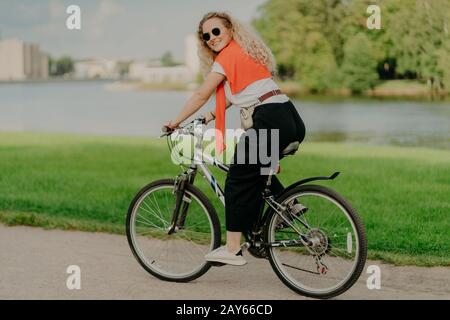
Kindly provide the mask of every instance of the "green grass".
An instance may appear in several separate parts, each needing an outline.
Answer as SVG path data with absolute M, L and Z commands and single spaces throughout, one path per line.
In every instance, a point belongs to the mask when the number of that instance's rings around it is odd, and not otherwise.
M 100 137 L 84 135 L 73 135 L 0 132 L 0 221 L 9 225 L 28 225 L 62 229 L 124 233 L 124 222 L 129 203 L 142 186 L 156 179 L 174 177 L 181 169 L 172 164 L 164 140 L 128 137 Z M 318 182 L 334 189 L 346 197 L 358 211 L 366 227 L 370 258 L 383 260 L 394 264 L 439 265 L 450 266 L 450 151 L 414 148 L 380 147 L 331 143 L 310 143 L 306 140 L 297 154 L 282 160 L 281 181 L 286 185 L 302 177 L 327 175 L 339 170 L 341 174 L 335 181 Z M 212 197 L 212 192 L 203 180 L 198 178 L 195 184 Z M 224 212 L 222 205 L 215 198 L 214 202 L 223 226 Z M 225 176 L 216 169 L 212 168 L 222 186 Z

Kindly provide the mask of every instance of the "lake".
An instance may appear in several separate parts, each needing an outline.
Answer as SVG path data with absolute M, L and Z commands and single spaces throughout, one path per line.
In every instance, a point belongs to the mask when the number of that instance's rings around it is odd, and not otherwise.
M 64 82 L 48 82 L 5 84 L 0 84 L 0 130 L 5 131 L 65 132 L 106 135 L 159 136 L 162 123 L 174 118 L 189 96 L 191 92 L 169 91 L 122 91 L 109 89 L 111 82 L 102 81 Z M 450 149 L 450 102 L 414 101 L 414 102 L 359 99 L 348 99 L 334 100 L 293 100 L 306 125 L 307 131 L 306 141 L 333 141 L 383 145 L 420 146 L 431 148 Z M 237 108 L 230 108 L 227 114 L 227 128 L 239 128 L 239 114 Z M 205 111 L 214 109 L 214 102 L 212 98 L 203 109 Z

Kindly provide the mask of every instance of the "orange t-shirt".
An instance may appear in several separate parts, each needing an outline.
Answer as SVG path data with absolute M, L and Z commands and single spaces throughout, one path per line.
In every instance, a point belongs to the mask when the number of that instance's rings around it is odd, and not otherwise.
M 261 64 L 255 59 L 246 53 L 243 50 L 236 41 L 231 40 L 229 44 L 219 52 L 215 59 L 223 68 L 227 78 L 231 91 L 233 95 L 239 92 L 252 83 L 259 80 L 272 77 L 272 75 L 265 65 Z M 216 154 L 222 153 L 225 148 L 224 140 L 225 130 L 225 120 L 226 100 L 224 82 L 223 82 L 217 86 L 216 93 L 216 119 L 215 126 L 219 133 L 216 137 Z

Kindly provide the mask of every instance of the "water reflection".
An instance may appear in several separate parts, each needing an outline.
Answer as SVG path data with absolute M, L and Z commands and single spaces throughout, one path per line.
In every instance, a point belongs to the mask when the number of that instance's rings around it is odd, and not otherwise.
M 411 133 L 402 135 L 393 136 L 379 135 L 369 132 L 319 132 L 310 132 L 307 138 L 308 141 L 325 142 L 345 142 L 360 143 L 374 145 L 388 145 L 410 147 L 422 147 L 438 149 L 450 149 L 450 137 L 446 138 L 438 135 L 422 136 Z
M 50 83 L 16 84 L 0 85 L 0 130 L 28 131 L 67 132 L 107 135 L 120 135 L 159 136 L 162 123 L 175 117 L 189 96 L 190 92 L 164 91 L 147 91 L 137 92 L 108 90 L 105 82 L 68 82 Z M 431 148 L 450 149 L 450 102 L 376 100 L 339 98 L 332 100 L 328 97 L 313 100 L 309 97 L 304 99 L 295 99 L 294 103 L 304 120 L 307 130 L 307 140 L 312 141 L 352 142 L 374 144 L 409 146 L 421 146 Z M 227 127 L 239 128 L 239 116 L 237 108 L 229 108 L 227 114 Z M 204 107 L 205 112 L 214 108 L 214 97 Z

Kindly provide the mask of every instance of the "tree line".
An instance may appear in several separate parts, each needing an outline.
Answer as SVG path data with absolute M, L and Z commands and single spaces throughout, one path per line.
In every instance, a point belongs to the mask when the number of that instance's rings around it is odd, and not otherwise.
M 252 24 L 273 52 L 278 64 L 278 72 L 281 79 L 297 81 L 313 92 L 320 92 L 328 89 L 349 88 L 356 94 L 372 88 L 382 80 L 399 79 L 416 79 L 427 83 L 436 90 L 450 92 L 450 0 L 314 0 L 269 0 L 258 9 L 259 16 L 253 20 Z M 381 29 L 368 30 L 367 21 L 370 15 L 367 11 L 368 5 L 379 5 L 381 16 Z
M 57 77 L 67 75 L 73 73 L 75 70 L 75 60 L 71 57 L 67 55 L 64 55 L 58 58 L 53 57 L 49 57 L 49 74 L 53 77 Z M 167 67 L 176 66 L 182 64 L 175 60 L 171 52 L 167 50 L 159 59 L 162 66 Z M 128 73 L 130 65 L 132 61 L 118 61 L 119 72 L 122 76 Z

